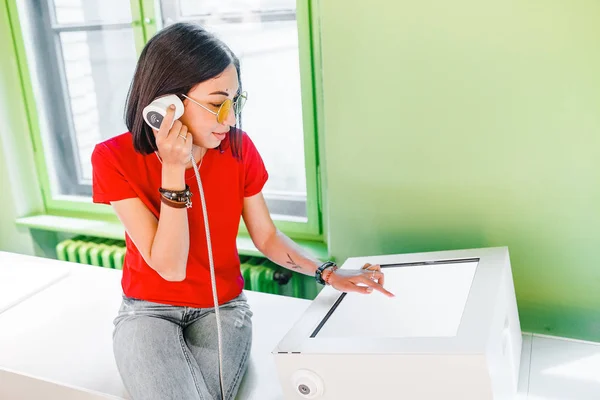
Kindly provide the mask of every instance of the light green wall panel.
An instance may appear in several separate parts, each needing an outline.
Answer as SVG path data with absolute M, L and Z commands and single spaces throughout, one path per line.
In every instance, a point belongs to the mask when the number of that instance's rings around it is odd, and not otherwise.
M 0 250 L 29 254 L 34 254 L 36 245 L 28 229 L 16 227 L 15 221 L 18 217 L 43 210 L 43 206 L 37 177 L 35 173 L 34 159 L 29 130 L 28 117 L 24 104 L 21 78 L 17 61 L 15 43 L 11 34 L 11 22 L 8 16 L 7 2 L 0 0 L 0 54 L 4 55 L 0 59 Z
M 329 240 L 332 255 L 343 261 L 347 256 L 509 245 L 523 329 L 600 341 L 600 1 L 481 1 L 477 0 L 433 1 L 357 1 L 329 0 L 320 2 L 323 70 L 324 132 L 327 161 Z
M 22 228 L 17 228 L 15 221 L 17 217 L 15 207 L 15 203 L 12 197 L 12 191 L 10 190 L 0 190 L 0 223 L 0 251 L 7 251 L 25 254 L 33 254 L 33 242 L 29 230 Z M 8 173 L 8 167 L 6 164 L 6 158 L 3 157 L 5 150 L 2 145 L 2 141 L 0 141 L 0 174 L 0 188 L 11 188 Z

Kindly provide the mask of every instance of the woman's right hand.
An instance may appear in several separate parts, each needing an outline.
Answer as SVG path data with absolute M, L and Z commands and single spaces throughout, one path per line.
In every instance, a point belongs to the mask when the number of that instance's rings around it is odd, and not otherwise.
M 186 166 L 190 161 L 192 149 L 192 135 L 188 131 L 187 127 L 178 120 L 174 121 L 173 126 L 169 129 L 173 120 L 175 112 L 175 106 L 171 105 L 167 110 L 165 117 L 162 122 L 159 130 L 155 134 L 155 139 L 159 154 L 163 164 L 169 166 Z

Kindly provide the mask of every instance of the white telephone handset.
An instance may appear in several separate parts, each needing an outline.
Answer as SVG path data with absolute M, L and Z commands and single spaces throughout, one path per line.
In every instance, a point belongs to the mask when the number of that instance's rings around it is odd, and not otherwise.
M 143 118 L 148 125 L 154 129 L 159 130 L 162 122 L 166 114 L 168 107 L 172 104 L 176 106 L 173 122 L 181 117 L 184 112 L 184 105 L 178 96 L 173 94 L 163 96 L 156 99 L 149 105 L 143 109 Z
M 218 354 L 219 360 L 219 373 L 221 393 L 221 399 L 225 399 L 225 390 L 223 381 L 222 340 L 221 325 L 215 275 L 211 241 L 205 197 L 198 167 L 192 153 L 191 152 L 190 157 L 195 173 L 199 189 L 206 235 L 207 246 L 212 288 L 214 305 L 217 324 Z M 171 94 L 156 99 L 149 105 L 143 109 L 143 117 L 146 123 L 154 129 L 159 130 L 168 108 L 172 104 L 176 106 L 173 122 L 181 117 L 184 112 L 184 104 L 177 95 Z

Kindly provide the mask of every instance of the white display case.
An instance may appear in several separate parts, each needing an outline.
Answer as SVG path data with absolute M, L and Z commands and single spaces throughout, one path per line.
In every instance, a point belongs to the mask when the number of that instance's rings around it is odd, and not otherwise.
M 516 397 L 522 341 L 508 248 L 478 249 L 351 258 L 340 268 L 359 269 L 366 263 L 380 264 L 385 275 L 385 287 L 396 295 L 392 299 L 376 291 L 371 294 L 341 293 L 330 287 L 325 287 L 306 311 L 273 351 L 285 400 L 315 399 L 330 400 L 378 399 L 443 400 L 512 400 Z

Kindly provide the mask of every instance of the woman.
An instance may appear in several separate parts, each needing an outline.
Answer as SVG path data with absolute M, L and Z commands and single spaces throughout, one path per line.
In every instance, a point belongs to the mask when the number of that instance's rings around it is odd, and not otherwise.
M 220 399 L 216 320 L 213 300 L 204 222 L 199 191 L 190 154 L 199 168 L 206 199 L 222 329 L 225 399 L 234 399 L 247 365 L 251 344 L 251 312 L 245 298 L 236 241 L 241 216 L 257 248 L 275 263 L 302 273 L 312 275 L 339 290 L 369 293 L 374 289 L 390 295 L 382 286 L 383 276 L 379 267 L 367 265 L 365 270 L 341 271 L 332 263 L 323 264 L 310 256 L 275 228 L 261 192 L 268 176 L 259 153 L 248 136 L 236 127 L 236 118 L 246 97 L 242 94 L 239 61 L 226 45 L 197 25 L 179 23 L 162 30 L 147 43 L 140 56 L 127 101 L 125 115 L 129 131 L 97 145 L 93 153 L 93 200 L 98 203 L 111 204 L 125 228 L 127 252 L 123 270 L 123 302 L 115 322 L 113 342 L 117 365 L 127 390 L 134 399 Z M 155 99 L 168 94 L 176 94 L 183 101 L 185 112 L 177 121 L 173 121 L 174 111 L 169 109 L 158 131 L 153 130 L 143 121 L 142 110 Z

